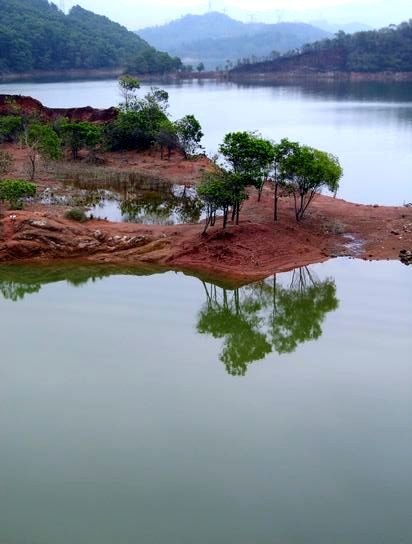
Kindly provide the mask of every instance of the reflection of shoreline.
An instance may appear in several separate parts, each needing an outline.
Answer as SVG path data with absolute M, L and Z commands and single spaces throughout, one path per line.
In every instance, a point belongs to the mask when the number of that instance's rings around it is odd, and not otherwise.
M 334 280 L 330 278 L 320 281 L 307 266 L 296 270 L 239 288 L 218 285 L 209 281 L 201 280 L 206 297 L 206 301 L 199 314 L 197 330 L 200 334 L 207 334 L 224 342 L 220 359 L 229 374 L 235 376 L 245 376 L 249 364 L 263 359 L 274 351 L 280 355 L 294 352 L 301 343 L 317 340 L 322 334 L 322 324 L 327 314 L 337 309 L 339 304 L 336 294 L 336 286 Z M 29 296 L 39 293 L 43 286 L 60 282 L 66 282 L 76 288 L 114 275 L 147 276 L 159 273 L 156 269 L 145 269 L 92 266 L 71 266 L 48 268 L 41 266 L 1 266 L 0 271 L 0 293 L 7 301 L 18 302 Z
M 249 364 L 261 360 L 274 351 L 280 355 L 294 352 L 299 344 L 319 339 L 322 334 L 321 326 L 327 314 L 337 309 L 339 304 L 336 294 L 335 281 L 329 278 L 321 282 L 313 275 L 307 266 L 291 272 L 291 281 L 287 287 L 283 286 L 274 275 L 272 284 L 268 279 L 239 289 L 230 290 L 203 282 L 206 296 L 206 302 L 199 315 L 197 329 L 200 334 L 208 334 L 215 338 L 223 339 L 223 347 L 219 358 L 229 374 L 235 376 L 245 376 Z

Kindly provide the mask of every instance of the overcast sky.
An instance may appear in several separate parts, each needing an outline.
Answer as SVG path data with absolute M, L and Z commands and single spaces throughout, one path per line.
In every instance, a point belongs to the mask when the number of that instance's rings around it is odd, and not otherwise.
M 156 24 L 162 24 L 187 13 L 205 13 L 211 4 L 213 11 L 225 11 L 228 15 L 247 21 L 251 20 L 269 22 L 298 20 L 308 22 L 315 20 L 324 19 L 333 22 L 361 22 L 376 26 L 383 26 L 412 18 L 412 0 L 255 0 L 199 0 L 68 0 L 64 0 L 66 11 L 74 5 L 78 4 L 87 9 L 107 16 L 133 30 Z M 58 4 L 60 0 L 53 0 Z

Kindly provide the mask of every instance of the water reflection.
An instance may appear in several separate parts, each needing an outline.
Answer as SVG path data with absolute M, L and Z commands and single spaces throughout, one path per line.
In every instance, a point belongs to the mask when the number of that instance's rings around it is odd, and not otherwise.
M 275 275 L 271 283 L 269 280 L 231 291 L 225 288 L 218 288 L 212 284 L 203 283 L 207 301 L 200 313 L 197 329 L 199 333 L 211 335 L 215 338 L 222 338 L 224 343 L 220 358 L 228 373 L 234 376 L 245 376 L 249 364 L 264 358 L 274 350 L 279 354 L 291 353 L 296 350 L 299 344 L 320 338 L 322 331 L 321 326 L 327 314 L 337 309 L 339 304 L 336 294 L 335 281 L 329 278 L 320 282 L 311 272 L 307 266 L 294 271 L 291 275 L 289 285 L 279 283 Z
M 202 281 L 204 292 L 205 302 L 197 318 L 197 333 L 209 335 L 224 342 L 219 357 L 230 376 L 244 376 L 250 364 L 263 359 L 274 351 L 280 354 L 293 353 L 301 343 L 319 339 L 322 334 L 322 324 L 327 314 L 337 309 L 339 304 L 336 294 L 336 286 L 333 279 L 319 280 L 308 267 L 297 269 L 289 274 L 281 274 L 270 279 L 238 288 L 222 287 L 213 283 Z M 95 266 L 68 266 L 57 268 L 14 266 L 2 266 L 0 270 L 0 292 L 6 300 L 17 302 L 30 295 L 39 293 L 43 285 L 65 281 L 76 288 L 112 275 L 151 275 L 160 271 L 152 269 L 107 267 Z
M 194 188 L 186 185 L 172 184 L 153 177 L 132 172 L 127 173 L 123 172 L 106 175 L 100 168 L 90 168 L 82 173 L 70 174 L 63 178 L 67 187 L 69 187 L 69 192 L 65 189 L 63 194 L 52 193 L 48 190 L 40 197 L 41 203 L 73 206 L 87 209 L 90 217 L 112 221 L 144 224 L 149 225 L 173 225 L 189 223 L 198 223 L 202 217 L 203 205 L 199 199 Z

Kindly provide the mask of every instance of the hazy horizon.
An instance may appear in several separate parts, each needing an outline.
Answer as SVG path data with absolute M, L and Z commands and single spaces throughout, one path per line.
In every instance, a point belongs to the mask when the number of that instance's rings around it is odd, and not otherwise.
M 253 10 L 249 8 L 250 2 L 243 0 L 180 0 L 178 4 L 173 0 L 118 0 L 115 4 L 110 0 L 62 0 L 66 11 L 76 4 L 101 15 L 105 15 L 111 19 L 122 24 L 131 30 L 137 30 L 148 26 L 161 25 L 187 14 L 203 14 L 211 10 L 223 12 L 234 18 L 244 21 L 251 21 L 272 23 L 289 21 L 310 22 L 323 20 L 333 24 L 340 23 L 362 23 L 375 27 L 379 27 L 397 23 L 412 18 L 412 9 L 409 0 L 395 0 L 389 3 L 385 0 L 363 0 L 359 1 L 345 0 L 255 0 L 253 4 Z

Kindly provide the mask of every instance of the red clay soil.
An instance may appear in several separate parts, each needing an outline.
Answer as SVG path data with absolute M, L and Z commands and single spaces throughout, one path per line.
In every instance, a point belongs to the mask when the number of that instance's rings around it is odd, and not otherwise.
M 341 256 L 369 259 L 398 259 L 401 249 L 412 249 L 412 209 L 403 207 L 382 207 L 358 205 L 324 196 L 317 197 L 306 220 L 299 224 L 294 221 L 292 204 L 288 198 L 281 199 L 280 221 L 275 224 L 272 218 L 272 193 L 268 189 L 259 204 L 254 193 L 243 207 L 240 226 L 231 225 L 223 232 L 220 222 L 204 236 L 201 225 L 149 226 L 92 220 L 81 225 L 65 219 L 52 209 L 43 211 L 28 210 L 6 214 L 0 222 L 0 262 L 43 262 L 66 259 L 95 263 L 126 264 L 150 264 L 215 276 L 226 277 L 240 282 L 257 280 L 275 273 Z
M 91 107 L 71 108 L 50 108 L 46 107 L 39 101 L 31 97 L 16 95 L 0 95 L 0 116 L 5 115 L 14 115 L 18 114 L 35 115 L 45 121 L 51 121 L 61 117 L 65 117 L 73 121 L 83 121 L 101 123 L 111 121 L 116 118 L 118 114 L 118 110 L 114 107 L 107 109 L 96 109 Z
M 24 211 L 10 212 L 0 206 L 0 263 L 45 262 L 64 259 L 75 259 L 83 262 L 121 264 L 151 264 L 216 276 L 222 276 L 243 282 L 264 278 L 274 273 L 340 256 L 368 259 L 398 259 L 401 250 L 412 250 L 412 208 L 360 205 L 324 196 L 315 199 L 306 219 L 298 224 L 295 220 L 292 200 L 286 197 L 281 198 L 278 223 L 273 221 L 273 196 L 269 186 L 263 193 L 262 202 L 257 202 L 257 193 L 252 191 L 242 210 L 240 226 L 230 225 L 224 232 L 220 221 L 203 236 L 203 225 L 151 226 L 93 220 L 80 224 L 64 218 L 65 207 L 36 204 L 30 205 Z M 175 183 L 196 184 L 209 165 L 207 157 L 190 162 L 175 154 L 168 160 L 162 159 L 159 153 L 129 153 L 108 153 L 103 155 L 105 166 L 113 169 L 147 173 Z M 6 177 L 24 177 L 25 151 L 17 146 L 2 144 L 0 149 L 8 151 L 14 158 L 13 167 Z M 45 170 L 40 172 L 37 182 L 39 191 L 47 187 L 62 190 L 62 183 Z

